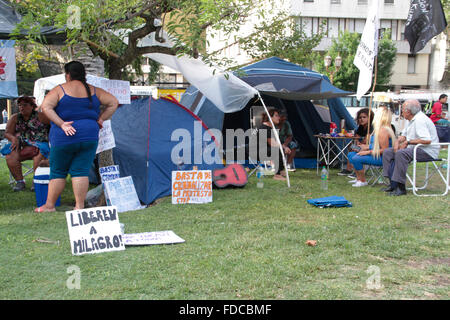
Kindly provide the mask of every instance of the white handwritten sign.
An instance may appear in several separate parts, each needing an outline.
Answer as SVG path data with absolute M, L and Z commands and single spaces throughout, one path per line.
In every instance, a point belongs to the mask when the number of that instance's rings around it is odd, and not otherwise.
M 122 212 L 141 209 L 146 207 L 141 205 L 136 192 L 133 181 L 131 175 L 126 177 L 120 178 L 104 182 L 104 186 L 108 197 L 112 205 L 117 207 L 118 212 Z
M 103 127 L 99 132 L 99 138 L 97 150 L 96 152 L 97 154 L 103 151 L 111 149 L 115 147 L 115 141 L 113 132 L 111 126 L 111 120 L 107 120 L 102 123 Z
M 190 171 L 172 171 L 172 204 L 185 203 L 191 203 L 196 204 L 212 202 L 212 179 L 211 170 L 192 170 Z
M 131 234 L 124 234 L 123 239 L 126 246 L 139 245 L 150 245 L 167 244 L 182 243 L 186 241 L 181 238 L 172 231 L 159 231 L 157 232 L 151 232 Z
M 95 78 L 91 80 L 90 79 L 89 83 L 94 86 L 99 87 L 110 93 L 115 96 L 118 100 L 120 104 L 131 104 L 130 91 L 130 82 L 121 80 L 111 80 L 103 78 Z
M 119 166 L 117 165 L 111 165 L 113 166 L 101 167 L 99 169 L 99 173 L 101 178 L 101 182 L 104 183 L 106 181 L 114 180 L 115 179 L 120 178 Z
M 66 217 L 68 228 L 72 254 L 76 255 L 91 254 L 104 252 L 125 250 L 125 246 L 123 241 L 119 222 L 119 218 L 117 208 L 112 205 L 107 207 L 99 207 L 69 211 L 66 211 Z
M 117 165 L 111 165 L 113 166 L 101 167 L 99 168 L 99 172 L 101 179 L 102 184 L 106 183 L 105 182 L 105 181 L 109 181 L 120 178 L 119 166 Z M 107 205 L 111 205 L 108 194 L 105 188 L 103 188 Z

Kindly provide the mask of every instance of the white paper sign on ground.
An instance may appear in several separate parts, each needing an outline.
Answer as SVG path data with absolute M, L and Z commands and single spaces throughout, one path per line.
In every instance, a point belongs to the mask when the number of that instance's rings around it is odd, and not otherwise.
M 113 206 L 107 207 L 97 207 L 70 211 L 66 211 L 66 217 L 68 228 L 72 254 L 76 255 L 91 254 L 103 252 L 126 250 L 122 236 L 117 208 Z
M 212 202 L 212 177 L 211 170 L 192 170 L 188 171 L 172 171 L 172 204 L 185 203 L 198 204 Z
M 115 141 L 114 136 L 111 125 L 111 120 L 107 120 L 102 123 L 103 127 L 99 132 L 99 138 L 97 150 L 96 152 L 97 154 L 103 151 L 111 149 L 115 147 Z
M 118 212 L 122 212 L 141 209 L 146 207 L 141 205 L 136 192 L 133 181 L 131 175 L 126 177 L 120 178 L 104 182 L 104 186 L 111 204 L 112 205 L 117 207 Z
M 139 245 L 148 245 L 169 244 L 182 243 L 186 241 L 181 238 L 172 231 L 159 231 L 157 232 L 150 232 L 130 234 L 124 234 L 123 239 L 126 246 Z

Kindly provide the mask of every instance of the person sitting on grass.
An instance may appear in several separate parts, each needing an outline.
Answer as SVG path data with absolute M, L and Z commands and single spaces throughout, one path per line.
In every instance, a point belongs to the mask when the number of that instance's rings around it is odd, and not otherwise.
M 395 134 L 391 127 L 392 114 L 389 108 L 385 107 L 379 107 L 376 112 L 373 123 L 373 133 L 370 137 L 370 146 L 362 145 L 362 150 L 357 153 L 352 151 L 348 155 L 350 161 L 355 169 L 356 175 L 356 179 L 351 181 L 353 187 L 360 187 L 365 186 L 368 184 L 366 180 L 363 165 L 365 164 L 379 166 L 383 166 L 382 157 L 383 151 L 392 146 L 395 141 Z
M 41 112 L 36 111 L 37 107 L 32 97 L 25 96 L 18 98 L 17 103 L 19 109 L 18 113 L 12 115 L 7 124 L 5 132 L 5 137 L 11 142 L 2 148 L 1 153 L 5 156 L 8 167 L 16 183 L 13 189 L 14 192 L 22 191 L 26 188 L 22 170 L 22 162 L 26 160 L 33 160 L 33 172 L 41 165 L 48 165 L 48 159 L 49 151 L 48 139 L 50 124 L 49 119 Z
M 368 108 L 363 108 L 358 111 L 355 119 L 358 126 L 355 132 L 354 136 L 361 139 L 356 142 L 356 146 L 360 147 L 366 144 L 366 137 L 369 129 L 370 131 L 370 135 L 373 131 L 373 123 L 374 115 L 373 111 Z M 353 174 L 353 167 L 349 160 L 345 169 L 338 173 L 338 175 L 347 176 Z M 371 122 L 370 129 L 369 128 L 369 117 Z M 354 151 L 358 152 L 352 148 L 350 151 Z

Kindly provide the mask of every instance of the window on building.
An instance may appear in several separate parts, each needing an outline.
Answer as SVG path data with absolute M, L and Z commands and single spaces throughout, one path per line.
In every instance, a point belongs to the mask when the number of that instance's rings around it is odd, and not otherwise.
M 314 2 L 314 0 L 304 0 L 304 2 Z
M 342 2 L 339 0 L 331 0 L 331 4 L 339 4 Z
M 368 1 L 366 0 L 358 0 L 357 4 L 360 5 L 367 5 Z
M 364 28 L 365 24 L 365 20 L 363 19 L 357 19 L 356 18 L 355 23 L 354 31 L 358 33 L 363 33 Z
M 328 37 L 333 38 L 337 38 L 339 34 L 339 19 L 333 18 L 329 18 L 328 23 Z
M 412 74 L 416 73 L 416 55 L 412 54 L 409 54 L 408 57 L 407 72 L 408 74 Z
M 384 3 L 387 4 L 394 4 L 394 0 L 384 0 Z

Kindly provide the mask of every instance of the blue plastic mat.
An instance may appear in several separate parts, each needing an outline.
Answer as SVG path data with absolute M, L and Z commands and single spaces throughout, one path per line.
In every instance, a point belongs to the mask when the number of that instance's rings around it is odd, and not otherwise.
M 339 196 L 331 196 L 329 197 L 328 197 L 312 199 L 307 200 L 307 202 L 313 205 L 321 208 L 330 207 L 352 207 L 352 203 L 345 199 L 345 197 Z

